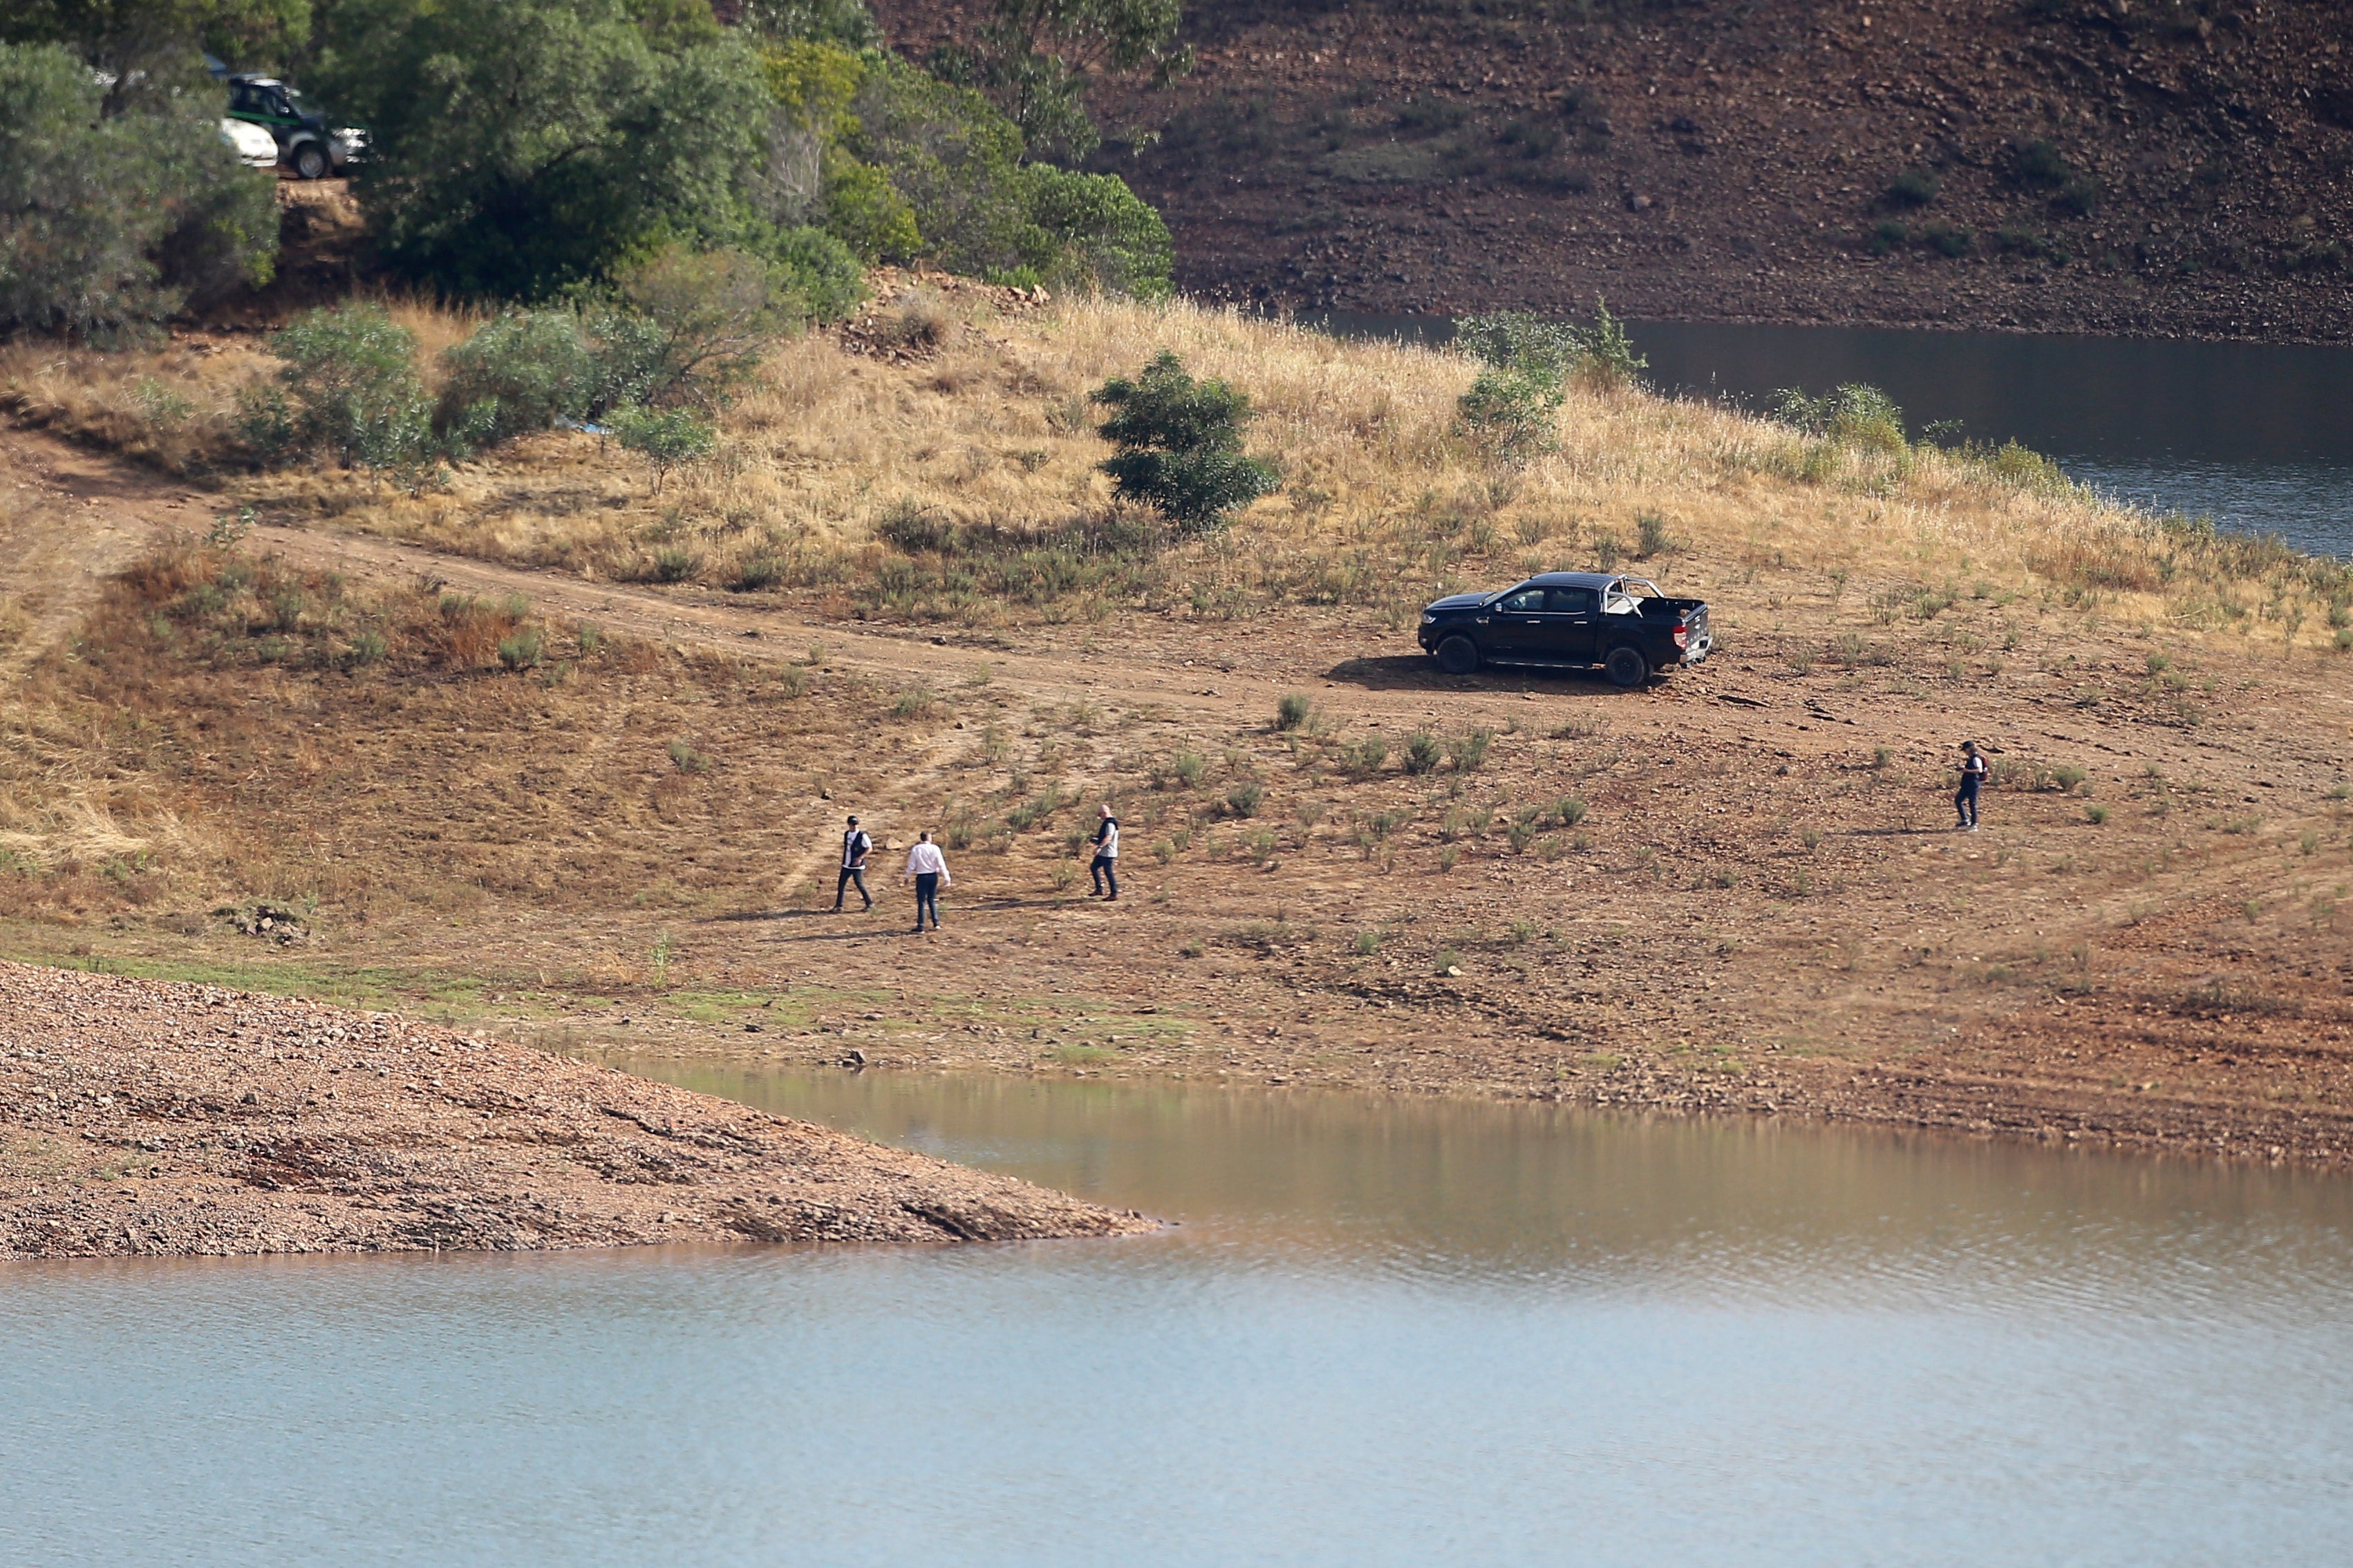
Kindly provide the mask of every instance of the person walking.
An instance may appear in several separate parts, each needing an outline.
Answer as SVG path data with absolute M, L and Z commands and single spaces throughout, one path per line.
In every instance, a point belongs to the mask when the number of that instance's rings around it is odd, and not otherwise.
M 1960 784 L 1955 800 L 1957 816 L 1957 831 L 1977 831 L 1978 825 L 1978 803 L 1981 787 L 1989 772 L 1988 760 L 1975 741 L 1964 741 Z
M 929 909 L 934 931 L 938 930 L 940 922 L 937 899 L 939 889 L 952 881 L 942 852 L 927 830 L 920 835 L 908 858 L 904 879 L 913 880 L 916 899 L 915 933 L 923 932 L 924 911 Z
M 1093 887 L 1090 897 L 1105 897 L 1107 901 L 1115 901 L 1119 896 L 1116 873 L 1119 852 L 1119 825 L 1109 803 L 1099 807 L 1100 824 L 1094 838 L 1095 851 L 1090 868 Z
M 864 900 L 862 912 L 871 910 L 874 901 L 863 880 L 863 871 L 872 847 L 871 837 L 860 828 L 858 816 L 848 816 L 837 888 L 837 900 L 832 912 L 842 912 L 847 889 L 854 884 Z

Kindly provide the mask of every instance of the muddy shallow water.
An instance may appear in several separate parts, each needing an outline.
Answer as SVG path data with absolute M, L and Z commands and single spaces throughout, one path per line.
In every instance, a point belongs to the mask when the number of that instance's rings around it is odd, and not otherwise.
M 1553 1108 L 1084 1082 L 836 1074 L 638 1062 L 639 1070 L 1179 1220 L 1145 1239 L 961 1248 L 638 1250 L 599 1254 L 8 1265 L 0 1279 L 0 1562 L 385 1563 L 2172 1563 L 2329 1558 L 2353 1529 L 2353 1186 L 2340 1177 L 1789 1127 L 1614 1120 Z

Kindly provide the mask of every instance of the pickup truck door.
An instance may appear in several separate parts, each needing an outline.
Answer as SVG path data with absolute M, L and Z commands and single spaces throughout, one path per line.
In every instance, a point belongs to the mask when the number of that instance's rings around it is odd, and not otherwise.
M 1589 664 L 1597 658 L 1596 616 L 1598 608 L 1595 593 L 1589 588 L 1556 587 L 1547 590 L 1544 640 L 1547 658 L 1563 663 Z
M 1495 602 L 1489 611 L 1482 651 L 1485 658 L 1504 661 L 1544 658 L 1549 657 L 1541 650 L 1547 633 L 1546 589 L 1530 586 L 1514 592 Z

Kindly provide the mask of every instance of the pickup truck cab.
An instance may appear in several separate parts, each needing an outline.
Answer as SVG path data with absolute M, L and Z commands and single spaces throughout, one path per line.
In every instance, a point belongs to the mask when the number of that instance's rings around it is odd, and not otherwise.
M 1454 595 L 1430 605 L 1419 618 L 1419 643 L 1451 674 L 1468 674 L 1483 665 L 1599 668 L 1620 688 L 1640 687 L 1654 670 L 1702 662 L 1714 645 L 1704 600 L 1671 598 L 1647 579 L 1604 573 L 1554 573 L 1538 575 L 1499 592 Z

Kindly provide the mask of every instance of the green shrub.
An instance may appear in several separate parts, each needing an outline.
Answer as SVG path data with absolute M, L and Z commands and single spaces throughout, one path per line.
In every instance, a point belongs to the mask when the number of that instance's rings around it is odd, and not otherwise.
M 716 427 L 684 408 L 659 409 L 627 407 L 616 410 L 609 418 L 609 426 L 624 448 L 642 455 L 655 472 L 655 492 L 659 494 L 669 470 L 709 455 L 716 444 Z
M 1118 495 L 1151 505 L 1187 532 L 1208 532 L 1222 526 L 1228 513 L 1279 488 L 1272 466 L 1240 453 L 1241 434 L 1252 415 L 1248 396 L 1221 381 L 1198 382 L 1185 372 L 1175 353 L 1163 350 L 1134 381 L 1116 377 L 1091 395 L 1091 401 L 1115 411 L 1098 429 L 1119 450 L 1098 467 L 1112 478 Z
M 1443 744 L 1437 736 L 1427 731 L 1416 731 L 1409 737 L 1403 761 L 1404 770 L 1410 774 L 1423 774 L 1432 772 L 1439 766 L 1443 755 Z
M 1636 560 L 1647 560 L 1669 551 L 1673 547 L 1667 534 L 1664 519 L 1660 514 L 1645 512 L 1637 515 L 1638 542 L 1632 554 Z
M 1479 770 L 1487 758 L 1493 739 L 1493 731 L 1481 726 L 1451 740 L 1448 748 L 1450 758 L 1458 773 Z
M 1884 219 L 1874 226 L 1868 237 L 1868 247 L 1873 256 L 1885 256 L 1908 244 L 1911 238 L 1911 232 L 1906 225 L 1895 219 Z
M 190 302 L 215 298 L 239 285 L 267 282 L 274 267 L 279 226 L 270 175 L 242 167 L 216 131 L 216 100 L 211 93 L 136 90 L 120 77 L 111 91 L 84 62 L 55 44 L 0 44 L 0 335 L 26 331 L 103 334 L 159 321 Z M 147 62 L 166 77 L 179 60 Z
M 774 337 L 797 327 L 805 310 L 788 279 L 771 260 L 735 249 L 698 252 L 670 245 L 622 271 L 611 293 L 586 314 L 595 382 L 588 410 L 596 415 L 631 404 L 662 406 L 683 403 L 714 404 L 753 373 Z
M 1557 419 L 1566 396 L 1560 384 L 1514 369 L 1481 370 L 1470 389 L 1458 399 L 1457 422 L 1461 434 L 1502 461 L 1517 465 L 1557 447 Z
M 2030 188 L 2055 188 L 2064 184 L 2074 171 L 2053 143 L 2046 139 L 2036 138 L 2015 143 L 2012 152 L 2013 174 L 2018 183 Z
M 246 395 L 238 421 L 244 437 L 267 460 L 280 461 L 315 453 L 350 465 L 398 470 L 414 468 L 441 455 L 432 425 L 431 407 L 415 365 L 415 335 L 372 302 L 353 302 L 309 312 L 273 336 L 269 347 L 280 364 L 274 384 Z
M 1308 721 L 1312 710 L 1312 700 L 1307 694 L 1299 692 L 1286 693 L 1279 700 L 1275 723 L 1276 730 L 1285 731 L 1300 730 Z
M 1926 205 L 1936 198 L 1940 184 L 1934 173 L 1926 169 L 1915 168 L 1899 174 L 1887 188 L 1883 198 L 1889 205 L 1903 208 L 1915 208 Z
M 1597 299 L 1596 321 L 1590 328 L 1546 320 L 1525 312 L 1501 312 L 1464 317 L 1456 326 L 1454 345 L 1495 370 L 1516 375 L 1539 387 L 1559 387 L 1575 379 L 1605 388 L 1636 383 L 1648 362 L 1635 353 L 1622 322 L 1608 310 L 1605 300 Z
M 1022 259 L 1041 279 L 1060 289 L 1116 293 L 1149 300 L 1165 298 L 1170 293 L 1174 243 L 1162 217 L 1115 175 L 1077 174 L 1040 163 L 1024 168 L 1029 228 L 1021 243 Z
M 2055 205 L 2075 216 L 2088 216 L 2095 210 L 2103 194 L 2103 185 L 2096 176 L 2087 174 L 2077 174 L 2066 180 L 2053 198 Z
M 489 446 L 586 416 L 596 389 L 597 366 L 575 315 L 568 310 L 509 311 L 486 323 L 442 355 L 447 375 L 435 422 L 444 433 L 459 433 L 469 447 Z
M 785 580 L 786 574 L 786 563 L 771 552 L 759 551 L 746 557 L 740 563 L 729 585 L 737 592 L 759 592 L 774 588 Z
M 499 642 L 498 654 L 501 664 L 510 670 L 519 670 L 536 667 L 542 662 L 543 647 L 543 635 L 536 627 L 522 627 Z
M 1777 395 L 1773 417 L 1806 434 L 1867 449 L 1900 451 L 1906 446 L 1901 408 L 1881 389 L 1862 384 L 1846 384 L 1825 395 L 1813 397 L 1795 389 L 1785 389 Z
M 1245 780 L 1231 787 L 1227 794 L 1227 804 L 1235 816 L 1247 818 L 1255 815 L 1263 798 L 1263 788 L 1257 782 Z
M 779 231 L 760 245 L 759 251 L 778 268 L 780 283 L 798 305 L 797 314 L 824 323 L 843 320 L 853 314 L 867 296 L 860 258 L 844 239 L 823 228 L 803 226 Z
M 691 774 L 707 773 L 711 766 L 711 760 L 707 755 L 698 751 L 683 739 L 673 739 L 668 744 L 668 755 L 680 772 Z
M 1384 738 L 1377 735 L 1366 737 L 1356 742 L 1344 743 L 1339 749 L 1339 759 L 1343 769 L 1354 777 L 1368 777 L 1381 770 L 1388 754 L 1388 743 Z
M 1927 226 L 1920 236 L 1922 242 L 1947 258 L 1957 258 L 1968 254 L 1973 246 L 1973 236 L 1969 230 L 1950 225 L 1937 224 Z
M 653 581 L 664 584 L 676 584 L 692 580 L 702 569 L 701 557 L 683 546 L 664 546 L 654 551 L 651 557 L 649 575 Z

